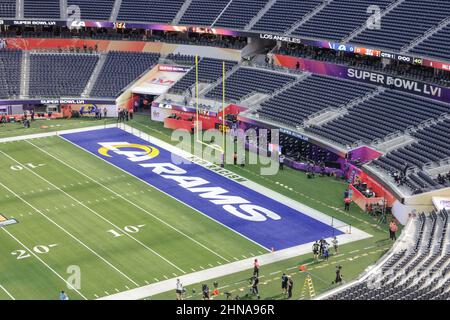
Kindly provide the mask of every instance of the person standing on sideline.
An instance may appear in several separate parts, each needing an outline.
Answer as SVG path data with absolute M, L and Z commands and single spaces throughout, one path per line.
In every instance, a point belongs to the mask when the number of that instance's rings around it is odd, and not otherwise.
M 286 298 L 290 299 L 292 296 L 293 287 L 294 283 L 291 277 L 289 277 L 288 284 L 288 297 Z
M 323 245 L 323 257 L 325 261 L 328 261 L 329 255 L 329 247 L 327 243 L 325 242 Z
M 257 277 L 259 277 L 259 271 L 260 265 L 257 259 L 255 259 L 254 262 L 253 267 L 254 265 L 254 268 L 253 275 Z
M 346 197 L 344 200 L 344 209 L 345 211 L 349 211 L 350 207 L 351 199 L 350 197 Z
M 289 280 L 287 275 L 284 272 L 281 278 L 281 284 L 282 292 L 285 296 L 287 294 L 288 280 Z
M 182 300 L 183 288 L 182 284 L 179 279 L 177 279 L 176 286 L 176 296 L 177 300 Z
M 68 296 L 67 295 L 64 291 L 61 291 L 60 294 L 60 300 L 69 300 Z
M 340 265 L 336 267 L 336 273 L 335 284 L 341 283 L 343 278 L 342 275 L 342 271 L 341 273 L 342 267 L 341 265 Z
M 393 219 L 390 223 L 389 228 L 390 235 L 390 239 L 394 241 L 396 240 L 396 233 L 398 229 L 398 228 L 394 220 Z
M 260 299 L 259 291 L 258 287 L 259 281 L 258 276 L 254 276 L 253 278 L 252 285 L 252 293 L 255 295 L 257 295 L 257 298 Z
M 336 236 L 332 239 L 331 243 L 332 242 L 335 254 L 338 254 L 338 241 Z
M 319 252 L 320 246 L 318 241 L 316 241 L 313 245 L 313 251 L 314 259 L 317 260 L 318 260 L 319 256 Z
M 283 154 L 280 154 L 279 157 L 279 168 L 282 172 L 284 169 L 284 160 L 285 158 Z

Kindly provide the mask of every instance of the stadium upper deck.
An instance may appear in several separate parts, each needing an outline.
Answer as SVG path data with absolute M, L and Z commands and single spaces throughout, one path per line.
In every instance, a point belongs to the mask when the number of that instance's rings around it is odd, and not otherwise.
M 81 20 L 92 21 L 114 21 L 174 25 L 212 27 L 254 33 L 265 32 L 279 35 L 362 45 L 376 49 L 392 50 L 402 54 L 412 54 L 444 60 L 450 60 L 450 33 L 446 32 L 450 26 L 449 3 L 444 1 L 396 0 L 357 1 L 347 0 L 232 0 L 209 1 L 205 0 L 173 0 L 167 1 L 153 0 L 149 1 L 131 0 L 116 1 L 110 0 L 95 1 L 83 0 L 67 0 L 67 7 L 78 6 Z M 63 20 L 67 18 L 68 9 L 60 6 L 63 2 L 52 0 L 0 0 L 0 19 L 42 19 Z

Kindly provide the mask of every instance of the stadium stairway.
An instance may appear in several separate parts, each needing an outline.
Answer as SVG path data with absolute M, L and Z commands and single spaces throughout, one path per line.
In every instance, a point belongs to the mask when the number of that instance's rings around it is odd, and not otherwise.
M 85 88 L 81 96 L 84 97 L 90 97 L 93 88 L 102 70 L 106 60 L 107 56 L 107 54 L 100 54 L 100 55 L 99 59 Z
M 23 19 L 24 17 L 24 0 L 16 0 L 16 18 L 19 19 Z
M 292 33 L 311 19 L 317 14 L 323 10 L 329 4 L 335 0 L 322 0 L 323 2 L 316 6 L 312 11 L 308 13 L 300 20 L 289 28 L 286 33 L 289 35 L 292 35 Z
M 266 4 L 258 13 L 257 15 L 252 18 L 248 24 L 244 27 L 244 31 L 249 31 L 256 23 L 256 22 L 260 20 L 262 16 L 264 16 L 276 2 L 278 0 L 271 0 L 266 3 Z
M 119 11 L 122 4 L 122 0 L 115 0 L 114 6 L 113 6 L 109 20 L 110 21 L 116 21 L 118 17 Z
M 22 53 L 21 74 L 21 79 L 20 96 L 25 98 L 29 96 L 29 82 L 30 62 L 30 53 L 27 51 L 23 51 Z
M 203 97 L 217 86 L 221 86 L 221 85 L 223 81 L 223 76 L 221 76 L 214 82 L 205 86 L 204 88 L 199 91 L 199 96 Z M 239 69 L 241 65 L 240 64 L 236 64 L 229 70 L 225 73 L 225 81 L 226 83 L 227 79 Z
M 320 126 L 332 121 L 347 114 L 349 109 L 353 108 L 355 106 L 380 94 L 386 90 L 382 87 L 376 87 L 374 91 L 371 91 L 362 97 L 359 97 L 344 105 L 343 105 L 336 109 L 332 109 L 328 115 L 324 115 L 322 111 L 315 114 L 310 115 L 303 125 L 304 127 L 315 126 Z
M 434 36 L 439 32 L 450 25 L 450 16 L 442 21 L 437 25 L 428 30 L 426 33 L 421 36 L 417 38 L 409 44 L 402 47 L 400 53 L 405 54 L 403 53 L 411 52 L 415 48 L 429 39 Z
M 350 42 L 361 33 L 365 30 L 367 29 L 367 23 L 365 23 L 353 31 L 346 37 L 342 39 L 341 40 L 342 43 L 348 43 Z M 380 15 L 380 19 L 384 18 L 382 17 L 384 16 L 390 12 L 395 9 L 406 0 L 397 0 L 392 2 L 389 6 L 382 11 Z
M 60 11 L 60 15 L 61 19 L 67 19 L 68 14 L 67 9 L 68 11 L 68 5 L 67 0 L 59 0 Z
M 182 17 L 186 12 L 186 11 L 189 7 L 191 4 L 193 0 L 185 0 L 183 4 L 178 12 L 172 22 L 173 25 L 178 25 Z

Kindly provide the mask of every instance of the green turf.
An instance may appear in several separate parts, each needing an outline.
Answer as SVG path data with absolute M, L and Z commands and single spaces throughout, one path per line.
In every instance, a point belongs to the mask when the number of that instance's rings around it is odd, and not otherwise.
M 116 119 L 110 118 L 99 120 L 89 118 L 77 119 L 73 119 L 63 119 L 41 120 L 36 120 L 31 123 L 31 128 L 26 128 L 20 123 L 9 123 L 0 125 L 0 138 L 15 136 L 32 134 L 65 130 L 84 127 L 103 125 L 117 122 Z
M 68 265 L 80 265 L 82 272 L 82 294 L 88 298 L 94 298 L 154 282 L 197 270 L 226 263 L 244 255 L 260 255 L 264 249 L 145 184 L 57 137 L 51 137 L 27 142 L 4 143 L 0 145 L 1 174 L 2 178 L 0 189 L 3 195 L 0 199 L 3 214 L 18 219 L 20 223 L 6 228 L 0 234 L 0 242 L 11 244 L 6 253 L 6 263 L 0 266 L 2 277 L 24 261 L 37 260 L 30 258 L 18 260 L 11 254 L 12 248 L 21 249 L 21 245 L 12 239 L 5 230 L 11 233 L 29 248 L 39 245 L 59 244 L 47 254 L 39 256 L 65 278 Z M 34 277 L 16 275 L 7 278 L 13 283 L 11 293 L 20 298 L 43 298 L 50 299 L 55 296 L 56 288 L 64 287 L 64 282 L 55 278 L 44 266 L 38 263 L 40 272 L 49 275 L 48 286 L 54 290 L 21 289 L 23 283 L 27 286 Z M 141 231 L 116 238 L 107 231 L 113 229 L 122 233 L 120 227 L 144 225 Z M 9 168 L 14 165 L 24 166 L 25 162 L 43 166 L 30 170 L 15 171 Z M 60 159 L 63 163 L 43 152 L 39 148 Z M 93 181 L 71 167 L 86 174 L 99 183 Z M 16 198 L 14 193 L 20 196 L 23 200 Z M 73 298 L 82 298 L 77 293 Z M 44 215 L 55 222 L 50 222 Z
M 5 228 L 31 251 L 34 246 L 56 244 L 48 253 L 19 260 L 10 253 L 23 247 L 4 231 L 0 230 L 2 264 L 0 264 L 0 283 L 17 299 L 57 299 L 59 290 L 66 289 L 67 266 L 80 265 L 82 282 L 80 294 L 69 289 L 70 299 L 94 298 L 145 285 L 186 273 L 226 263 L 245 256 L 259 255 L 264 252 L 262 248 L 140 181 L 57 137 L 0 144 L 0 172 L 1 180 L 0 213 L 18 219 L 21 223 Z M 343 256 L 331 257 L 329 262 L 309 265 L 317 294 L 330 287 L 336 263 L 343 264 L 345 280 L 351 280 L 380 257 L 392 245 L 387 239 L 387 226 L 368 216 L 354 205 L 348 213 L 343 211 L 342 198 L 346 185 L 343 181 L 325 177 L 309 180 L 304 173 L 287 168 L 273 177 L 260 176 L 258 166 L 239 167 L 227 164 L 227 169 L 367 232 L 374 237 L 342 246 Z M 281 298 L 277 271 L 285 271 L 293 276 L 295 282 L 294 299 L 299 297 L 304 275 L 295 270 L 299 265 L 311 262 L 310 254 L 262 267 L 261 273 L 264 277 L 261 285 L 262 299 Z M 59 120 L 47 122 L 61 127 L 22 129 L 11 124 L 0 129 L 0 137 L 10 136 L 102 124 L 98 121 Z M 151 122 L 148 116 L 137 116 L 129 124 L 162 140 L 175 144 L 170 138 L 171 131 L 163 128 L 161 124 Z M 217 279 L 222 292 L 229 291 L 244 298 L 247 287 L 243 281 L 249 278 L 250 270 Z M 146 225 L 137 233 L 131 233 L 115 238 L 108 230 L 115 230 L 138 225 Z M 32 170 L 13 171 L 10 167 L 19 163 L 45 164 Z M 174 299 L 173 291 L 156 296 L 151 299 Z M 10 298 L 0 287 L 0 300 Z M 199 292 L 200 283 L 187 289 L 195 288 Z M 19 195 L 23 200 L 16 198 L 13 193 Z M 212 287 L 212 280 L 207 282 Z M 50 270 L 43 262 L 55 271 Z

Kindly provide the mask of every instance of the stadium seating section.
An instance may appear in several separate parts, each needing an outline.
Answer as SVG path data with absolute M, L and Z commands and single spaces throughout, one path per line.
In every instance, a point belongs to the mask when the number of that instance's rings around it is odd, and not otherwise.
M 22 57 L 22 52 L 17 50 L 0 50 L 0 98 L 7 98 L 17 96 L 20 94 L 21 65 Z
M 122 4 L 119 11 L 118 20 L 123 21 L 133 21 L 146 22 L 163 23 L 170 24 L 183 4 L 184 0 L 167 0 L 163 1 L 157 0 L 148 0 L 144 1 L 140 0 L 122 0 Z
M 24 17 L 26 18 L 59 19 L 61 15 L 60 12 L 60 0 L 24 0 Z
M 398 242 L 394 247 L 393 255 L 380 266 L 380 271 L 368 275 L 363 281 L 359 281 L 328 297 L 328 300 L 450 300 L 450 280 L 448 276 L 450 271 L 450 254 L 448 247 L 449 212 L 443 211 L 438 213 L 434 212 L 429 215 L 421 214 L 412 221 L 413 225 L 408 230 L 408 234 L 412 237 L 412 241 L 406 240 L 407 244 Z
M 253 17 L 257 15 L 260 10 L 264 7 L 268 0 L 234 0 L 228 7 L 213 26 L 217 27 L 221 27 L 235 29 L 243 29 L 250 21 Z
M 132 82 L 147 70 L 148 70 L 158 63 L 159 58 L 159 54 L 151 53 L 119 52 L 109 52 L 104 65 L 91 92 L 91 96 L 98 97 L 116 97 L 126 86 Z
M 376 139 L 383 138 L 395 132 L 403 132 L 409 127 L 418 125 L 422 122 L 432 119 L 437 119 L 448 111 L 448 105 L 424 98 L 409 95 L 409 94 L 391 90 L 389 89 L 382 93 L 351 108 L 347 114 L 322 126 L 308 128 L 309 131 L 326 137 L 336 142 L 343 142 L 349 145 L 358 141 L 369 143 Z
M 368 13 L 367 10 L 369 6 L 373 5 L 377 6 L 381 9 L 384 9 L 393 0 L 360 0 L 356 1 L 352 0 L 334 0 L 318 13 L 295 31 L 292 33 L 298 36 L 316 37 L 318 38 L 335 40 L 337 41 L 346 37 L 355 29 L 366 23 L 367 19 L 373 14 L 372 12 Z
M 283 33 L 292 27 L 297 22 L 301 20 L 304 16 L 312 11 L 323 2 L 322 1 L 316 0 L 306 0 L 302 1 L 292 0 L 277 0 L 275 4 L 256 22 L 252 29 L 254 31 L 263 31 L 279 33 Z
M 0 0 L 0 17 L 8 18 L 15 17 L 16 13 L 16 0 Z
M 30 61 L 29 97 L 45 97 L 49 98 L 56 97 L 79 97 L 85 88 L 89 79 L 93 72 L 99 57 L 98 55 L 90 54 L 30 54 Z
M 239 101 L 246 96 L 255 93 L 262 93 L 271 94 L 276 90 L 281 88 L 288 83 L 295 80 L 295 77 L 289 76 L 285 74 L 276 73 L 265 70 L 256 69 L 241 67 L 239 69 L 226 79 L 226 95 L 227 99 Z M 206 97 L 216 99 L 222 98 L 222 85 L 218 85 L 211 91 L 207 93 Z
M 77 5 L 80 9 L 81 19 L 97 20 L 109 20 L 115 0 L 67 0 L 67 6 Z
M 373 47 L 394 49 L 399 50 L 404 46 L 410 43 L 416 38 L 422 35 L 448 17 L 448 13 L 450 9 L 450 2 L 446 1 L 434 0 L 422 1 L 424 0 L 408 0 L 403 2 L 390 12 L 383 16 L 381 20 L 381 29 L 366 29 L 354 39 L 352 41 L 356 43 L 367 45 Z
M 427 39 L 415 46 L 410 52 L 421 55 L 426 56 L 430 56 L 446 60 L 450 60 L 450 25 L 437 32 Z
M 338 108 L 345 105 L 351 101 L 368 93 L 376 87 L 352 82 L 339 80 L 328 77 L 317 75 L 311 75 L 306 79 L 266 101 L 261 106 L 258 112 L 262 117 L 281 122 L 293 126 L 301 125 L 309 116 L 328 108 Z
M 215 81 L 222 76 L 223 70 L 223 61 L 219 59 L 204 58 L 199 61 L 198 70 L 199 82 L 206 83 L 211 83 Z M 195 68 L 193 68 L 179 81 L 171 88 L 171 92 L 182 93 L 194 85 L 196 80 L 196 75 Z M 227 60 L 225 68 L 227 72 L 238 63 Z
M 117 21 L 127 21 L 172 24 L 179 11 L 181 18 L 177 24 L 210 27 L 210 26 L 239 30 L 246 30 L 251 27 L 251 31 L 276 33 L 284 35 L 293 28 L 292 35 L 323 40 L 341 41 L 357 31 L 350 41 L 354 43 L 375 48 L 399 51 L 405 48 L 412 53 L 446 60 L 450 60 L 450 28 L 448 13 L 450 9 L 450 2 L 438 0 L 423 1 L 419 0 L 362 0 L 358 1 L 348 0 L 233 0 L 218 0 L 214 1 L 194 0 L 185 8 L 183 0 L 171 0 L 167 1 L 155 0 L 122 0 L 118 13 Z M 116 0 L 67 0 L 67 6 L 76 5 L 80 7 L 82 19 L 95 20 L 109 20 Z M 61 19 L 60 0 L 23 0 L 24 18 Z M 16 17 L 16 0 L 0 0 L 0 18 Z M 381 29 L 367 27 L 368 18 L 375 13 L 369 6 L 377 6 L 381 11 Z M 181 8 L 187 9 L 180 13 Z M 108 35 L 108 40 L 113 36 Z M 415 41 L 424 36 L 420 41 Z M 406 48 L 411 44 L 411 48 Z
M 188 25 L 211 26 L 219 15 L 225 8 L 228 4 L 230 0 L 220 0 L 210 1 L 196 0 L 192 0 L 190 5 L 181 19 L 180 24 L 184 25 Z

